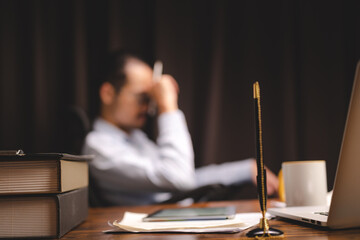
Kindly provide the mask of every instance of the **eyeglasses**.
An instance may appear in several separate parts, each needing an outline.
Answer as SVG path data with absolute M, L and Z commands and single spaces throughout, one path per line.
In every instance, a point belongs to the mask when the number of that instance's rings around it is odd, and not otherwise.
M 129 94 L 136 99 L 136 102 L 140 105 L 142 105 L 149 104 L 149 103 L 151 100 L 151 98 L 149 94 L 147 93 L 140 93 L 128 92 L 128 94 Z
M 150 95 L 146 93 L 141 93 L 143 94 L 136 94 L 135 96 L 139 105 L 146 104 L 148 104 L 149 103 L 151 99 Z

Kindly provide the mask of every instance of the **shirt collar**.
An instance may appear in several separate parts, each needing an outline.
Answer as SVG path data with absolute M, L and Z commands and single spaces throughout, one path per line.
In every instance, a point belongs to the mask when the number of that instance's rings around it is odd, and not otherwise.
M 94 125 L 93 126 L 95 131 L 107 132 L 108 134 L 119 136 L 128 140 L 130 140 L 131 136 L 132 136 L 134 131 L 133 131 L 129 134 L 128 134 L 124 131 L 118 127 L 110 123 L 104 119 L 100 117 L 99 117 L 94 121 Z

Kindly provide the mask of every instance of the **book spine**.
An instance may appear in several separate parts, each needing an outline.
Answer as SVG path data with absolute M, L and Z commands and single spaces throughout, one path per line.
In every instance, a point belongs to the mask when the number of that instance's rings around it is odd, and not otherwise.
M 88 187 L 82 188 L 65 193 L 57 195 L 58 205 L 58 233 L 57 237 L 59 238 L 61 237 L 81 223 L 87 218 L 88 214 Z
M 57 182 L 58 186 L 57 193 L 62 193 L 62 189 L 61 176 L 62 172 L 61 165 L 61 160 L 58 160 L 57 163 Z

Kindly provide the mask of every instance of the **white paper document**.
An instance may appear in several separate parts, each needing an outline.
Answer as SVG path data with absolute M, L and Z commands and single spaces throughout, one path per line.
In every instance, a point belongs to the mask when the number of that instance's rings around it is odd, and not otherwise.
M 261 213 L 242 213 L 236 214 L 235 219 L 219 220 L 211 220 L 189 221 L 178 221 L 156 222 L 144 222 L 142 219 L 148 214 L 140 213 L 125 212 L 123 219 L 120 221 L 116 221 L 108 224 L 114 228 L 111 230 L 103 231 L 108 233 L 113 232 L 173 232 L 196 233 L 204 233 L 219 232 L 234 233 L 239 232 L 246 229 L 259 223 L 260 218 L 262 217 Z

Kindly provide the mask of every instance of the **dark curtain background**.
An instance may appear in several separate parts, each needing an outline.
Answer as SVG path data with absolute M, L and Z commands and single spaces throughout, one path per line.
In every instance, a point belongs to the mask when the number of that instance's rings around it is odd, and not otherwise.
M 252 85 L 254 81 L 260 81 L 262 97 L 265 163 L 274 171 L 278 172 L 282 161 L 314 159 L 323 159 L 327 160 L 329 188 L 332 188 L 356 63 L 360 58 L 360 1 L 309 1 L 293 0 L 264 1 L 254 0 L 224 1 L 110 0 L 88 1 L 84 0 L 64 1 L 32 1 L 0 0 L 0 113 L 0 149 L 23 149 L 27 152 L 66 152 L 71 141 L 67 136 L 68 123 L 65 119 L 69 106 L 79 106 L 91 114 L 96 109 L 97 90 L 106 53 L 111 50 L 126 48 L 140 53 L 150 62 L 160 58 L 164 63 L 164 71 L 174 76 L 180 84 L 180 106 L 186 115 L 194 144 L 197 166 L 251 157 L 255 155 L 254 120 Z

